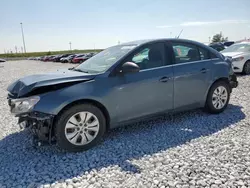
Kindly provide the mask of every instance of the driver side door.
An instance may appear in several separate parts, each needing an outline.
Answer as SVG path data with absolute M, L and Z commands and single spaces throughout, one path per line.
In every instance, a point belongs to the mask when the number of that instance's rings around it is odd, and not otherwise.
M 136 73 L 130 73 L 123 75 L 117 75 L 111 79 L 118 84 L 113 88 L 112 95 L 112 99 L 116 106 L 116 117 L 112 117 L 118 122 L 122 122 L 138 118 L 145 116 L 159 113 L 173 110 L 173 65 L 172 67 L 169 51 L 166 46 L 164 42 L 159 42 L 155 43 L 146 45 L 135 51 L 125 59 L 123 63 L 128 62 L 134 62 L 140 67 L 140 71 Z

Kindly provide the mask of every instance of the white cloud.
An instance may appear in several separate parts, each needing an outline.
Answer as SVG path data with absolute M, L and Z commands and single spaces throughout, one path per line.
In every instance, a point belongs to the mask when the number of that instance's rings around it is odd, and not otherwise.
M 188 22 L 184 22 L 178 25 L 167 25 L 157 26 L 157 28 L 165 28 L 178 27 L 182 26 L 180 27 L 196 26 L 207 26 L 223 24 L 245 24 L 250 23 L 250 20 L 222 20 L 218 21 L 209 21 L 201 22 L 203 21 Z

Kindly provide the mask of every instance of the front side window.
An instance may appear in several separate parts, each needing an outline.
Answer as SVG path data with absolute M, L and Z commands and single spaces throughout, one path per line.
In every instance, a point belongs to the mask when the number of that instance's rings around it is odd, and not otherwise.
M 139 64 L 143 62 L 143 60 L 146 60 L 144 59 L 148 60 L 148 58 L 149 48 L 144 48 L 144 49 L 140 51 L 140 52 L 135 54 L 132 58 L 132 62 Z
M 176 64 L 189 62 L 195 61 L 199 61 L 200 59 L 200 53 L 198 49 L 195 45 L 182 43 L 173 43 L 172 45 L 173 47 L 175 59 Z
M 205 60 L 210 59 L 209 52 L 208 50 L 204 49 L 199 47 L 198 50 L 199 48 L 200 58 L 201 60 Z
M 142 70 L 160 67 L 163 66 L 167 65 L 166 64 L 164 61 L 164 43 L 153 43 L 155 44 L 150 44 L 146 45 L 130 55 L 128 58 L 126 58 L 125 62 L 133 62 L 137 64 L 140 68 L 140 70 Z

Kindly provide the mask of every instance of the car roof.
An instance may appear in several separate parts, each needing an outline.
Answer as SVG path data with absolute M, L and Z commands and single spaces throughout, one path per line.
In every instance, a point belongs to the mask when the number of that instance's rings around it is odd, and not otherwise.
M 184 42 L 191 43 L 199 45 L 205 45 L 203 44 L 202 43 L 191 40 L 185 39 L 169 38 L 160 38 L 158 39 L 148 39 L 140 40 L 132 41 L 120 44 L 121 45 L 137 45 L 137 46 L 145 44 L 152 42 L 164 42 L 168 41 L 177 42 Z
M 208 50 L 213 53 L 217 55 L 217 57 L 220 57 L 221 56 L 219 52 L 218 52 L 214 49 L 200 42 L 195 41 L 186 39 L 172 38 L 160 38 L 158 39 L 149 39 L 133 41 L 125 43 L 120 44 L 121 46 L 124 45 L 137 45 L 135 46 L 140 47 L 142 45 L 147 44 L 153 42 L 174 42 L 179 43 L 177 42 L 188 43 L 193 44 Z M 119 46 L 118 44 L 117 46 Z

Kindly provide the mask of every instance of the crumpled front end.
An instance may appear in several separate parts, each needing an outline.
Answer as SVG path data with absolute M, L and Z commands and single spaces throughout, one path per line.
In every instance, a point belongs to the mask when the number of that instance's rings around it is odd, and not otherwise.
M 19 117 L 19 124 L 21 128 L 29 128 L 34 134 L 36 139 L 41 142 L 48 141 L 50 144 L 53 140 L 53 123 L 56 113 L 53 113 L 59 106 L 65 102 L 65 97 L 61 95 L 61 97 L 57 97 L 56 93 L 52 98 L 47 96 L 57 92 L 74 86 L 75 85 L 92 80 L 94 79 L 96 75 L 92 75 L 70 70 L 63 70 L 53 73 L 41 74 L 37 75 L 33 75 L 22 78 L 16 81 L 9 85 L 8 89 L 7 89 L 9 93 L 7 98 L 11 113 L 18 117 Z
M 21 103 L 27 102 L 28 99 L 31 99 L 35 97 L 26 98 L 22 98 L 20 99 L 16 98 L 14 94 L 9 93 L 8 98 L 8 105 L 9 103 L 11 113 L 15 114 L 15 116 L 19 118 L 18 122 L 20 129 L 28 129 L 33 133 L 34 137 L 34 143 L 39 145 L 42 143 L 49 143 L 51 144 L 54 139 L 53 138 L 54 136 L 52 131 L 54 118 L 54 115 L 40 112 L 36 111 L 33 111 L 31 107 L 31 110 L 30 108 L 24 109 L 25 107 L 23 106 L 19 107 Z M 26 110 L 24 111 L 22 113 L 22 110 Z
M 26 97 L 51 91 L 55 90 L 82 82 L 85 82 L 91 80 L 95 78 L 95 75 L 85 74 L 81 72 L 72 71 L 68 70 L 62 70 L 54 73 L 41 74 L 28 76 L 21 78 L 9 85 L 7 89 L 9 93 L 11 93 L 16 98 Z
M 233 74 L 229 76 L 229 80 L 231 88 L 235 88 L 239 85 L 238 84 L 237 78 L 235 74 Z
M 22 92 L 23 90 L 27 90 L 28 91 L 32 86 L 33 88 L 34 84 L 30 85 L 29 86 L 25 85 L 25 83 L 20 80 L 18 80 L 14 82 L 8 86 L 7 90 L 9 93 L 9 97 L 13 98 L 17 98 L 21 96 L 19 95 L 23 93 Z
M 19 118 L 18 123 L 21 129 L 28 129 L 33 133 L 34 137 L 34 141 L 38 141 L 37 142 L 36 144 L 47 143 L 51 144 L 54 140 L 55 141 L 53 133 L 53 127 L 54 115 L 42 113 L 40 112 L 31 112 L 31 113 L 20 115 L 19 114 Z

